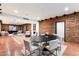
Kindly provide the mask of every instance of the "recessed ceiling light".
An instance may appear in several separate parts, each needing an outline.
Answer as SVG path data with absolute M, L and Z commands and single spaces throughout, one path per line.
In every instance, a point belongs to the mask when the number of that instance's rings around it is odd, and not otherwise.
M 70 9 L 67 7 L 63 10 L 68 11 Z
M 14 10 L 14 13 L 18 13 L 18 10 Z

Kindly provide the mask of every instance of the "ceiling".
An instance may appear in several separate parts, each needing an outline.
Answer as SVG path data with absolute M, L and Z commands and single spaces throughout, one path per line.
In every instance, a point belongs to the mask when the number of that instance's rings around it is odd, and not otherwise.
M 2 8 L 2 12 L 5 13 L 12 15 L 24 17 L 28 18 L 32 20 L 43 20 L 43 19 L 57 16 L 60 16 L 64 14 L 68 14 L 74 12 L 75 11 L 79 11 L 79 3 L 2 3 L 2 6 L 0 8 Z M 70 8 L 66 11 L 65 12 L 65 8 Z M 15 10 L 16 12 L 17 13 L 14 12 Z

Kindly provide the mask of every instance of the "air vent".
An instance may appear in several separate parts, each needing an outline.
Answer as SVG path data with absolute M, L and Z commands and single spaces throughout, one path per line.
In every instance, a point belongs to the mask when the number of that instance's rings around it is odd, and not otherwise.
M 24 20 L 29 20 L 29 18 L 27 18 L 23 17 Z

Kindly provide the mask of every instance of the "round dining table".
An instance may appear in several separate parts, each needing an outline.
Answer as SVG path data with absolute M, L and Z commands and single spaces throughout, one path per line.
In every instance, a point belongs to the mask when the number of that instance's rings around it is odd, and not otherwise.
M 50 50 L 45 47 L 48 46 L 50 44 L 48 43 L 49 41 L 54 40 L 58 37 L 54 36 L 54 35 L 48 35 L 48 36 L 45 36 L 45 35 L 36 36 L 36 39 L 32 40 L 33 43 L 37 43 L 39 45 L 39 56 L 41 56 L 41 53 L 43 53 L 43 51 L 48 51 L 53 54 Z M 42 52 L 41 51 L 42 51 Z

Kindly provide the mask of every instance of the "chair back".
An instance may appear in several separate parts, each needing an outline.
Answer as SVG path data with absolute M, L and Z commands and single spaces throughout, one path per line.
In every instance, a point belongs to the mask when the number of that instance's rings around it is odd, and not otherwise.
M 32 36 L 31 39 L 31 44 L 35 46 L 38 46 L 38 43 L 33 41 L 36 41 L 38 38 L 38 36 Z
M 56 39 L 57 40 L 53 40 L 49 41 L 49 47 L 50 49 L 54 49 L 58 47 L 58 40 Z
M 24 40 L 24 42 L 25 50 L 31 51 L 30 50 L 30 43 L 29 42 Z
M 26 35 L 30 35 L 30 31 L 26 31 L 25 35 L 26 33 Z
M 56 34 L 58 41 L 59 42 L 62 44 L 64 44 L 64 40 L 60 35 Z
M 33 41 L 37 39 L 37 36 L 32 36 L 31 39 Z

